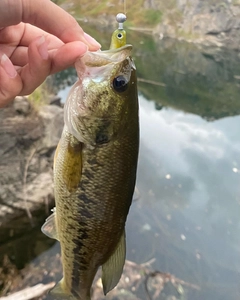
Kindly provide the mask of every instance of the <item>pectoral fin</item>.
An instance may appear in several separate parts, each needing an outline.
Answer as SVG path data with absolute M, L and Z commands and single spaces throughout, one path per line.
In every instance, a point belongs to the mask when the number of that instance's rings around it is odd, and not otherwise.
M 125 230 L 124 231 L 114 252 L 110 257 L 106 263 L 102 266 L 102 280 L 104 293 L 105 295 L 116 286 L 119 281 L 121 277 L 125 261 L 126 251 Z
M 45 222 L 41 228 L 41 231 L 47 236 L 54 239 L 59 240 L 58 238 L 56 222 L 56 213 L 55 209 L 53 209 L 53 213 L 47 218 Z
M 74 192 L 78 187 L 81 179 L 82 173 L 82 148 L 83 144 L 75 139 L 74 137 L 74 143 L 70 142 L 69 140 L 66 147 L 64 150 L 63 160 L 62 164 L 63 168 L 62 173 L 63 179 L 69 192 Z

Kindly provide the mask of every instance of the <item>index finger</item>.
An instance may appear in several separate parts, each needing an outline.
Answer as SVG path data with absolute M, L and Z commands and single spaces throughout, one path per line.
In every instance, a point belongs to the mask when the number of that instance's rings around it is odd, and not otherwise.
M 60 39 L 65 43 L 74 41 L 78 40 L 83 42 L 88 45 L 91 50 L 98 50 L 101 45 L 89 36 L 85 34 L 83 30 L 72 16 L 51 1 L 49 0 L 0 0 L 0 11 L 5 13 L 1 15 L 0 23 L 0 27 L 4 27 L 17 24 L 21 22 L 29 23 L 38 27 L 56 36 Z

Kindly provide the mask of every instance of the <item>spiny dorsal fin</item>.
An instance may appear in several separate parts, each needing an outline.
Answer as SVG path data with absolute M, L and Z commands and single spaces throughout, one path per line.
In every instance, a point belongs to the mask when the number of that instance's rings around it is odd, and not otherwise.
M 106 263 L 102 266 L 102 280 L 104 293 L 105 295 L 116 286 L 119 281 L 121 277 L 125 261 L 126 251 L 125 230 L 124 231 L 114 252 L 110 257 Z

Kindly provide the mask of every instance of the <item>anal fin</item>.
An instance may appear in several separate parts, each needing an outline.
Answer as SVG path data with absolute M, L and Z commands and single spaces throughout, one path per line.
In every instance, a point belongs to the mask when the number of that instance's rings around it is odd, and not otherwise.
M 125 234 L 125 230 L 124 230 L 122 235 L 114 252 L 107 261 L 102 267 L 102 281 L 104 293 L 105 295 L 116 286 L 119 281 L 121 277 L 125 261 L 126 253 L 126 245 Z
M 47 218 L 45 222 L 41 228 L 41 231 L 47 236 L 54 239 L 59 240 L 58 238 L 56 222 L 56 210 L 54 207 L 53 212 L 48 218 Z

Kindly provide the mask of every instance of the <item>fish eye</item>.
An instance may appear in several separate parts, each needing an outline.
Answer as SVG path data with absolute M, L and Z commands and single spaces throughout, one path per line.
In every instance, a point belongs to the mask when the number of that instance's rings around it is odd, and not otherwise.
M 116 77 L 113 80 L 113 86 L 114 90 L 120 93 L 126 91 L 126 90 L 128 86 L 128 82 L 126 78 L 122 75 L 120 75 Z
M 120 39 L 124 36 L 120 33 L 118 33 L 117 37 Z

